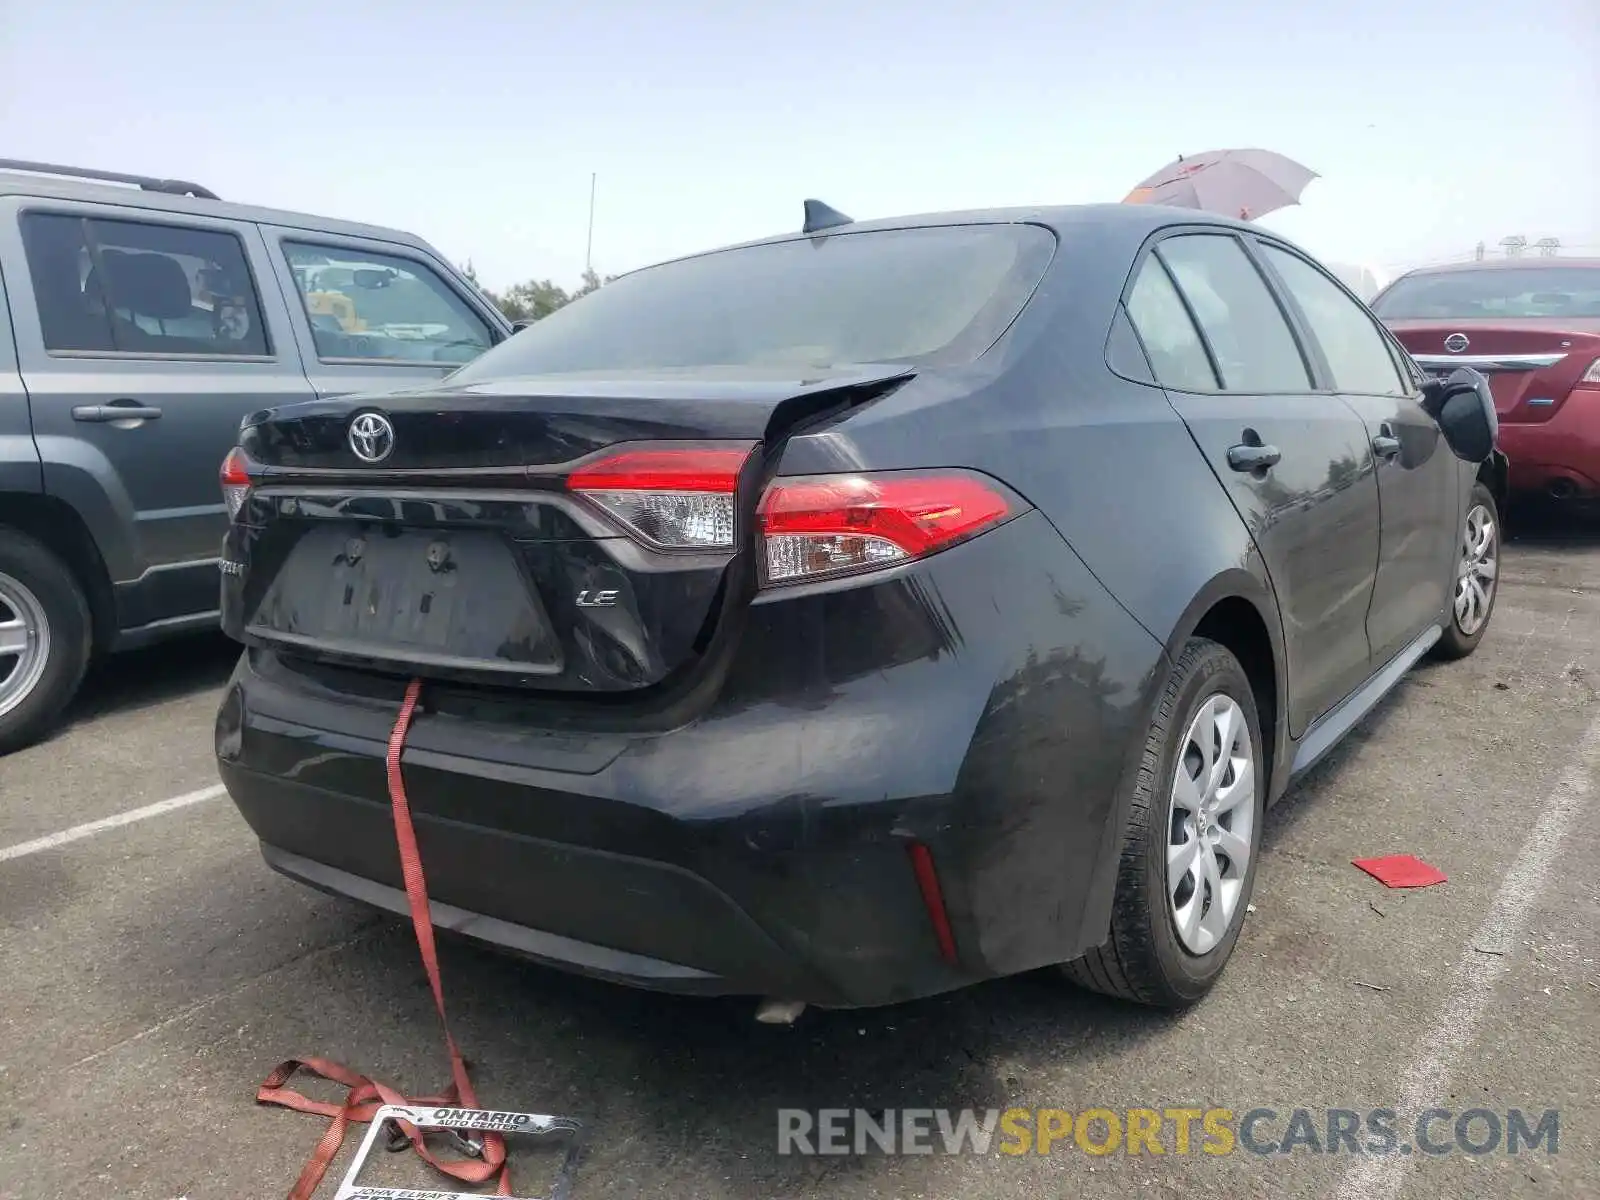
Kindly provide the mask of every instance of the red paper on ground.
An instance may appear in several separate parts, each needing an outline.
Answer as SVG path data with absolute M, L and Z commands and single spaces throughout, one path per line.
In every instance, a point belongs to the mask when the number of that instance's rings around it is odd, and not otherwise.
M 1376 858 L 1352 860 L 1353 865 L 1372 876 L 1389 888 L 1410 888 L 1430 886 L 1448 881 L 1446 875 L 1434 867 L 1410 855 L 1399 854 Z

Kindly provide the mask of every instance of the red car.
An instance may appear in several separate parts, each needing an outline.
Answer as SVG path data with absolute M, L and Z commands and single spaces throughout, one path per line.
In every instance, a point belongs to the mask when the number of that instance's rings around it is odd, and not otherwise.
M 1469 365 L 1489 377 L 1499 417 L 1501 447 L 1510 461 L 1510 490 L 1520 494 L 1537 493 L 1559 500 L 1600 500 L 1600 260 L 1545 257 L 1480 261 L 1419 269 L 1401 276 L 1375 297 L 1371 306 L 1423 368 L 1436 374 Z

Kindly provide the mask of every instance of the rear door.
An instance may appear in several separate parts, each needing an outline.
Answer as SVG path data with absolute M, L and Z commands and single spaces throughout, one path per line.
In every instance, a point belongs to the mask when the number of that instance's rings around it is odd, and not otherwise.
M 319 397 L 333 397 L 349 393 L 427 387 L 509 336 L 509 324 L 439 260 L 416 248 L 377 240 L 334 236 L 318 231 L 263 225 L 262 231 L 270 248 L 273 267 L 292 311 L 292 323 L 310 381 Z
M 1180 230 L 1162 238 L 1143 259 L 1127 297 L 1127 308 L 1159 379 L 1248 526 L 1268 568 L 1281 610 L 1287 658 L 1290 730 L 1296 737 L 1364 681 L 1371 667 L 1365 622 L 1379 546 L 1378 493 L 1362 420 L 1337 397 L 1316 391 L 1308 364 L 1288 320 L 1239 240 L 1231 234 Z
M 0 210 L 4 260 L 28 266 L 8 279 L 20 369 L 29 397 L 45 487 L 122 533 L 101 549 L 118 585 L 119 617 L 126 628 L 215 612 L 218 592 L 216 560 L 227 522 L 216 473 L 248 412 L 310 398 L 293 342 L 283 336 L 286 315 L 278 289 L 266 278 L 264 250 L 253 224 L 132 207 L 12 198 Z
M 8 311 L 4 279 L 0 276 L 0 492 L 38 492 L 41 485 L 41 475 L 37 452 L 32 435 L 27 397 L 18 369 L 9 321 L 4 319 Z
M 1316 369 L 1321 385 L 1338 394 L 1362 416 L 1373 447 L 1382 511 L 1382 529 L 1378 569 L 1367 625 L 1375 661 L 1385 663 L 1444 613 L 1453 586 L 1462 490 L 1462 468 L 1433 419 L 1423 410 L 1414 381 L 1401 375 L 1391 346 L 1369 313 L 1314 264 L 1291 250 L 1263 240 L 1255 241 L 1270 273 L 1278 278 L 1317 355 Z

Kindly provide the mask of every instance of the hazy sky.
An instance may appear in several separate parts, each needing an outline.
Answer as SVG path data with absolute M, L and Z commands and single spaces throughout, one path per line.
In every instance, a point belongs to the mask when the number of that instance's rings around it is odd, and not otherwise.
M 599 174 L 593 261 L 604 274 L 731 241 L 796 228 L 808 194 L 861 218 L 975 206 L 1115 200 L 1177 154 L 1230 145 L 1275 148 L 1321 172 L 1298 207 L 1264 220 L 1325 258 L 1388 265 L 1465 255 L 1479 239 L 1552 235 L 1600 254 L 1600 0 L 1214 0 L 1208 3 L 889 0 L 719 3 L 682 0 L 453 0 L 274 0 L 250 6 L 215 0 L 0 0 L 0 155 L 192 178 L 226 197 L 398 226 L 422 235 L 496 287 L 534 275 L 574 284 L 583 266 L 591 171 Z

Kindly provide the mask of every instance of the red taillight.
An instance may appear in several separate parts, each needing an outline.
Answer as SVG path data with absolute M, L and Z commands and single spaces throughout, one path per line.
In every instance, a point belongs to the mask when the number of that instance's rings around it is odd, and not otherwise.
M 735 490 L 739 473 L 751 447 L 747 443 L 730 448 L 645 449 L 621 451 L 601 458 L 571 473 L 567 483 L 571 489 L 581 491 L 607 490 L 611 491 L 640 490 L 687 492 L 731 493 Z
M 699 447 L 663 447 L 620 450 L 592 461 L 568 475 L 567 488 L 594 502 L 646 543 L 666 549 L 732 549 L 735 544 L 735 495 L 740 473 L 754 446 L 753 442 Z
M 242 450 L 235 446 L 224 459 L 219 472 L 220 482 L 230 521 L 237 518 L 248 496 L 251 480 L 247 470 L 247 461 Z
M 892 565 L 928 556 L 993 527 L 1016 513 L 1015 502 L 997 485 L 973 473 L 958 471 L 917 471 L 775 480 L 761 501 L 758 517 L 765 548 L 765 577 L 772 584 L 794 583 Z
M 1596 359 L 1579 379 L 1578 386 L 1589 387 L 1600 386 L 1600 359 Z

